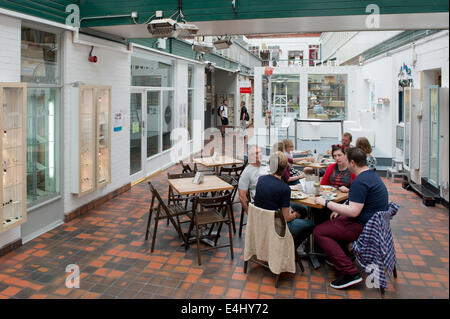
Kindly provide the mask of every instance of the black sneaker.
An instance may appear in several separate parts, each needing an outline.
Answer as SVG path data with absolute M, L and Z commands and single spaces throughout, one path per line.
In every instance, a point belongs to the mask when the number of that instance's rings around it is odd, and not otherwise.
M 330 285 L 332 288 L 339 289 L 347 288 L 348 287 L 361 282 L 362 278 L 360 274 L 358 273 L 352 275 L 348 274 L 343 275 L 342 277 L 338 279 L 331 282 Z

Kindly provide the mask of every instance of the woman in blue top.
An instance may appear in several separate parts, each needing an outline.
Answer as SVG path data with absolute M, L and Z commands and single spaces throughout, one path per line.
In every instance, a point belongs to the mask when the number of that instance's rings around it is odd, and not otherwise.
M 291 189 L 282 179 L 283 174 L 288 164 L 287 159 L 283 152 L 277 151 L 270 156 L 269 163 L 271 174 L 262 176 L 258 179 L 254 201 L 255 206 L 268 210 L 281 210 L 290 232 L 294 239 L 295 249 L 311 234 L 314 228 L 314 223 L 310 220 L 301 219 L 299 212 L 292 212 L 290 206 Z

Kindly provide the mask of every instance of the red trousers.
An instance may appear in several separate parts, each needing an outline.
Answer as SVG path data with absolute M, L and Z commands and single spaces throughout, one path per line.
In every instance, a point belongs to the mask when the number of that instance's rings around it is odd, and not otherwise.
M 344 251 L 341 245 L 357 240 L 363 229 L 362 225 L 347 218 L 342 216 L 336 218 L 325 222 L 315 227 L 313 234 L 316 243 L 322 248 L 336 268 L 339 271 L 345 274 L 354 274 L 358 272 L 358 268 L 353 263 L 351 259 Z

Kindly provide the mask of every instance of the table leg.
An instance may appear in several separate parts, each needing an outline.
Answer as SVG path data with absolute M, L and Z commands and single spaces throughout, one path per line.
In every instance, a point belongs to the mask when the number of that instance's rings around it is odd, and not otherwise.
M 310 236 L 310 241 L 309 243 L 310 247 L 308 255 L 311 263 L 313 267 L 315 270 L 319 268 L 320 266 L 320 264 L 318 260 L 316 252 L 314 250 L 314 237 L 312 233 Z M 314 219 L 312 215 L 311 208 L 312 207 L 307 207 L 307 211 L 308 219 L 312 220 Z

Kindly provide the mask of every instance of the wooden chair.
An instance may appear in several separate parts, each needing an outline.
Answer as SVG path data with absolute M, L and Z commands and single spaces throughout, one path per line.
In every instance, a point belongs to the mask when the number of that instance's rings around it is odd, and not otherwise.
M 238 183 L 236 179 L 234 177 L 225 175 L 223 176 L 219 176 L 219 178 L 220 178 L 229 184 L 233 186 L 233 188 L 231 191 L 227 191 L 221 192 L 221 195 L 225 195 L 229 193 L 231 193 L 231 203 L 234 204 L 234 199 L 235 199 L 238 188 Z M 233 230 L 233 233 L 236 233 L 236 228 L 233 208 L 231 206 L 231 214 Z
M 242 234 L 242 230 L 244 225 L 246 225 L 246 223 L 244 223 L 244 218 L 246 214 L 242 206 L 241 207 L 241 212 L 239 228 L 239 238 L 241 238 Z M 250 190 L 248 190 L 247 193 L 247 207 L 250 202 L 252 202 L 251 196 L 250 194 Z
M 221 167 L 219 171 L 219 176 L 227 175 L 230 176 L 234 177 L 237 181 L 238 182 L 241 175 L 246 166 L 245 162 L 244 164 L 240 166 L 230 167 Z
M 231 216 L 231 192 L 223 196 L 213 197 L 195 197 L 191 215 L 190 213 L 191 221 L 188 233 L 188 239 L 195 225 L 198 260 L 198 264 L 201 265 L 201 261 L 200 250 L 208 250 L 226 247 L 230 247 L 231 259 L 233 259 L 233 248 L 231 224 L 232 219 Z M 215 238 L 213 247 L 204 249 L 200 249 L 200 227 L 212 224 L 216 224 L 219 223 L 219 228 Z M 217 243 L 223 223 L 228 224 L 229 240 L 229 244 L 225 245 L 217 246 Z
M 287 226 L 282 213 L 281 210 L 279 210 L 275 212 L 275 224 L 277 231 L 280 237 L 284 237 L 286 233 L 286 230 Z M 255 263 L 264 267 L 270 269 L 269 266 L 268 261 L 263 261 L 256 258 L 256 256 L 254 256 L 248 260 L 244 262 L 244 273 L 247 273 L 248 263 L 251 262 Z M 300 257 L 297 253 L 297 252 L 294 247 L 295 262 L 296 262 L 299 266 L 302 272 L 304 272 L 304 268 Z M 275 283 L 275 288 L 278 288 L 279 282 L 280 274 L 276 274 Z
M 179 161 L 179 162 L 182 168 L 182 173 L 189 173 L 194 171 L 191 168 L 189 164 L 184 164 L 182 160 Z
M 155 220 L 151 246 L 151 252 L 153 252 L 155 244 L 156 236 L 158 225 L 159 220 L 163 220 L 168 219 L 172 224 L 175 228 L 178 234 L 185 243 L 185 249 L 189 248 L 188 247 L 188 243 L 185 237 L 182 232 L 180 225 L 174 218 L 178 218 L 182 215 L 186 215 L 191 211 L 186 209 L 183 205 L 177 204 L 176 203 L 169 205 L 164 202 L 158 192 L 150 182 L 148 182 L 152 195 L 151 204 L 149 210 L 149 215 L 147 225 L 146 227 L 145 240 L 147 240 L 150 231 L 151 221 L 154 212 L 155 213 L 154 220 Z M 154 207 L 155 199 L 158 201 L 157 207 Z M 182 201 L 186 201 L 185 197 Z M 175 202 L 178 200 L 174 200 Z
M 181 195 L 175 194 L 171 185 L 169 183 L 168 198 L 168 205 L 175 204 L 181 204 L 184 202 L 185 207 L 186 211 L 189 203 L 189 202 L 193 200 L 193 197 L 188 195 Z M 192 172 L 188 173 L 172 174 L 168 173 L 168 179 L 188 178 L 192 178 L 195 176 L 195 172 Z M 180 225 L 180 221 L 177 215 L 177 220 Z M 167 220 L 167 225 L 169 224 L 169 220 Z

